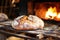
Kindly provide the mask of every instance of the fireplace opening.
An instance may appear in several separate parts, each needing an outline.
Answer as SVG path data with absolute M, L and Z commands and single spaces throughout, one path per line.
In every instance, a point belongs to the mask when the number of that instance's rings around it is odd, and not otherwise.
M 60 6 L 59 5 L 60 3 L 58 2 L 45 2 L 41 3 L 36 3 L 35 6 L 34 10 L 36 15 L 41 18 L 46 20 L 50 19 L 51 20 L 60 21 L 60 10 L 59 12 Z

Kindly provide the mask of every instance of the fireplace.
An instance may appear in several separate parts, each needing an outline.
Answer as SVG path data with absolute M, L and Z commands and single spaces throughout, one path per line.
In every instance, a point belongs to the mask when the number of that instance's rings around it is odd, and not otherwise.
M 59 9 L 60 5 L 59 7 L 60 2 L 45 2 L 41 3 L 36 3 L 35 5 L 35 9 L 34 10 L 36 15 L 41 18 L 47 20 L 51 19 L 50 20 L 60 21 L 60 16 L 59 18 L 60 14 L 59 12 L 60 12 L 59 10 L 60 8 Z

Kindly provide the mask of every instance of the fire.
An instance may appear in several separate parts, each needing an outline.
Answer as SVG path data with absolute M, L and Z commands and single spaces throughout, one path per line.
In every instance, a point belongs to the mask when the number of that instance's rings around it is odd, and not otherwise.
M 48 10 L 44 8 L 39 9 L 41 10 L 36 10 L 36 15 L 41 18 L 46 20 L 50 19 L 48 20 L 53 20 L 60 21 L 60 12 L 57 12 L 57 8 L 55 7 L 49 7 Z
M 60 18 L 60 12 L 57 16 L 57 18 Z
M 52 8 L 51 6 L 46 13 L 45 18 L 52 19 L 54 19 L 55 15 L 56 17 L 57 15 L 56 7 Z
M 59 21 L 60 21 L 60 13 L 58 13 L 54 20 Z
M 58 14 L 57 11 L 56 7 L 53 8 L 51 7 L 47 9 L 49 10 L 47 11 L 46 12 L 45 18 L 48 19 L 52 19 L 58 21 L 60 21 L 60 11 Z

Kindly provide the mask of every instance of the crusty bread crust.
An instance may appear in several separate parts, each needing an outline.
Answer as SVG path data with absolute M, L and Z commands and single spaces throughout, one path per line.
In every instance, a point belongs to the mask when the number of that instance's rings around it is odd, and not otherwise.
M 37 29 L 41 28 L 39 29 L 43 29 L 44 25 L 44 23 L 42 19 L 38 18 L 39 17 L 32 15 L 28 15 L 30 16 L 24 16 L 20 18 L 18 16 L 17 19 L 15 19 L 12 23 L 12 27 L 17 30 L 28 30 Z

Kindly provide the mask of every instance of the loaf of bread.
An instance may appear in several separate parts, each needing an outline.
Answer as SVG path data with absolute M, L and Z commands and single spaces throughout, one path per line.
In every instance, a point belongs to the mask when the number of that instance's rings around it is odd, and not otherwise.
M 0 13 L 0 21 L 3 21 L 8 19 L 8 16 L 6 14 L 2 13 Z
M 22 15 L 24 16 L 20 16 L 15 19 L 12 23 L 12 27 L 17 30 L 30 30 L 39 29 L 43 29 L 44 25 L 44 24 L 43 20 L 38 17 L 34 15 L 30 15 L 28 16 Z

